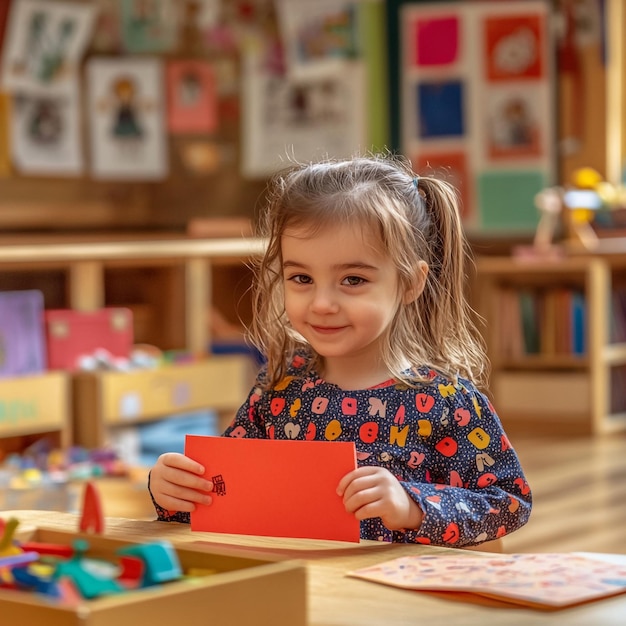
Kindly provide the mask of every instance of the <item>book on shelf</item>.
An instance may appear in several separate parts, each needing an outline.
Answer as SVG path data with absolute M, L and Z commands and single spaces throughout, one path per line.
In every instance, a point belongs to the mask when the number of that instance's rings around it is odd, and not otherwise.
M 571 310 L 572 314 L 572 353 L 576 355 L 584 355 L 586 351 L 586 316 L 585 297 L 583 292 L 576 290 L 572 292 Z
M 498 306 L 499 324 L 498 344 L 501 357 L 507 359 L 515 359 L 528 355 L 554 356 L 559 355 L 584 355 L 586 351 L 587 316 L 585 295 L 583 291 L 566 287 L 551 289 L 517 289 L 507 287 L 500 289 Z
M 539 325 L 539 310 L 537 293 L 529 290 L 520 290 L 518 295 L 525 351 L 526 354 L 537 354 L 541 352 L 541 345 Z

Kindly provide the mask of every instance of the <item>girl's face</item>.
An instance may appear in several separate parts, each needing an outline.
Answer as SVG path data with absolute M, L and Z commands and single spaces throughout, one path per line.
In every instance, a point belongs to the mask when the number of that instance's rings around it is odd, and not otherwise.
M 400 300 L 397 271 L 390 258 L 381 251 L 378 239 L 370 231 L 344 225 L 325 228 L 311 235 L 307 228 L 288 228 L 281 239 L 286 313 L 294 329 L 304 337 L 318 354 L 323 357 L 325 378 L 331 383 L 333 374 L 344 379 L 347 372 L 363 372 L 370 376 L 384 375 L 386 371 L 380 362 L 380 344 L 397 310 Z M 373 380 L 374 385 L 382 380 Z

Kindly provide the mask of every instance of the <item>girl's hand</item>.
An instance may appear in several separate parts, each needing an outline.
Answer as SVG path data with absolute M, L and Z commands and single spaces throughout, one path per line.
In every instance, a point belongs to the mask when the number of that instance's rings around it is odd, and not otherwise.
M 380 517 L 384 525 L 390 530 L 411 529 L 417 529 L 421 525 L 423 513 L 419 506 L 409 496 L 396 478 L 386 469 L 376 466 L 368 466 L 358 468 L 344 476 L 338 485 L 337 492 L 342 498 L 347 511 L 354 514 L 358 520 Z
M 165 453 L 160 456 L 150 473 L 150 490 L 154 499 L 158 505 L 167 510 L 190 512 L 195 510 L 197 504 L 209 505 L 212 501 L 211 496 L 206 493 L 213 491 L 213 483 L 203 478 L 204 469 L 202 465 L 180 453 Z

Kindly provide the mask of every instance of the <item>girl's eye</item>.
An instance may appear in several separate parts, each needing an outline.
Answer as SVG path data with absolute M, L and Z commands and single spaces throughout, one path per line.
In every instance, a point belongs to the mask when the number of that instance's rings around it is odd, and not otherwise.
M 365 279 L 357 276 L 349 276 L 345 278 L 344 277 L 343 284 L 350 286 L 358 286 L 367 282 Z
M 310 284 L 312 281 L 311 277 L 307 276 L 308 275 L 298 274 L 300 275 L 295 275 L 288 277 L 287 281 L 288 280 L 295 282 L 297 284 Z

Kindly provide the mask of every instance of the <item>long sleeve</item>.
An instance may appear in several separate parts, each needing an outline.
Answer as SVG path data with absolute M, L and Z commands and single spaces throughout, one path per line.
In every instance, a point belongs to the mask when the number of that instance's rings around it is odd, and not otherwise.
M 421 368 L 414 387 L 391 382 L 371 389 L 343 390 L 313 375 L 304 375 L 294 367 L 283 381 L 270 390 L 265 389 L 263 371 L 223 436 L 231 437 L 355 441 L 358 466 L 380 466 L 392 473 L 425 514 L 420 528 L 392 531 L 384 526 L 379 517 L 361 521 L 361 538 L 385 541 L 410 542 L 459 547 L 478 544 L 512 533 L 528 521 L 532 504 L 531 494 L 518 458 L 505 433 L 496 412 L 487 399 L 470 381 L 462 379 L 454 381 L 428 368 Z M 164 511 L 155 504 L 159 520 L 189 521 L 189 514 Z
M 448 396 L 441 412 L 436 412 L 429 416 L 431 445 L 423 452 L 424 457 L 414 457 L 428 466 L 427 481 L 408 477 L 400 481 L 406 491 L 425 512 L 420 530 L 394 534 L 394 540 L 442 545 L 458 547 L 477 544 L 503 536 L 526 524 L 531 511 L 532 497 L 518 458 L 509 441 L 493 408 L 483 395 L 476 391 L 463 388 L 462 392 Z

